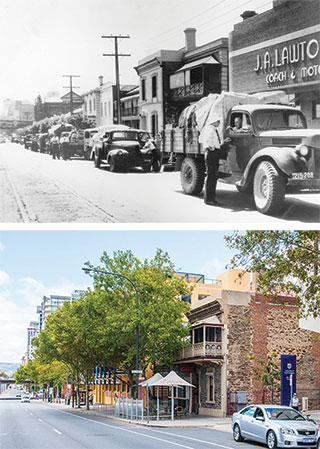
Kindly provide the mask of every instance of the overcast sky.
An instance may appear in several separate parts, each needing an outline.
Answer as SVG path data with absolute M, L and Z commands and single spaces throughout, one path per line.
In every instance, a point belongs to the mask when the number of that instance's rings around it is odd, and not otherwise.
M 105 81 L 114 81 L 114 57 L 102 57 L 102 53 L 114 53 L 114 40 L 102 39 L 102 35 L 116 34 L 129 35 L 131 39 L 123 39 L 120 43 L 120 53 L 130 53 L 132 57 L 123 57 L 120 62 L 121 76 L 121 84 L 138 84 L 138 79 L 134 68 L 140 60 L 161 48 L 168 49 L 177 49 L 184 46 L 184 29 L 191 26 L 197 28 L 197 44 L 200 45 L 221 37 L 227 37 L 234 24 L 242 20 L 239 15 L 245 10 L 254 10 L 261 12 L 272 7 L 272 0 L 190 0 L 5 0 L 1 0 L 0 9 L 0 98 L 27 99 L 33 102 L 38 93 L 45 97 L 48 91 L 59 91 L 61 95 L 66 92 L 62 87 L 68 85 L 67 79 L 61 77 L 65 74 L 81 75 L 75 84 L 80 87 L 77 92 L 82 93 L 95 87 L 98 83 L 98 76 L 103 75 Z
M 6 343 L 0 345 L 0 362 L 20 362 L 26 350 L 27 328 L 31 320 L 37 320 L 36 306 L 40 304 L 43 296 L 53 294 L 70 295 L 73 289 L 85 289 L 91 284 L 91 280 L 81 269 L 87 260 L 97 265 L 104 250 L 112 255 L 113 251 L 131 249 L 137 257 L 141 259 L 153 257 L 157 248 L 168 251 L 178 270 L 203 274 L 208 278 L 213 278 L 225 271 L 225 266 L 229 262 L 231 251 L 226 248 L 223 237 L 229 231 L 78 231 L 0 231 L 0 341 Z

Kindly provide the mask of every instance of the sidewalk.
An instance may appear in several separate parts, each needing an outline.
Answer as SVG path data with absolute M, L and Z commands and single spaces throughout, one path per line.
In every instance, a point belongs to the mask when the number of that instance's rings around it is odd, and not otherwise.
M 191 415 L 182 419 L 177 419 L 173 420 L 169 419 L 162 419 L 159 421 L 153 419 L 148 422 L 145 419 L 144 421 L 127 419 L 114 416 L 114 406 L 110 406 L 98 405 L 90 406 L 90 410 L 88 412 L 83 405 L 81 409 L 73 408 L 62 403 L 61 404 L 44 402 L 45 405 L 52 406 L 77 414 L 79 414 L 96 418 L 106 418 L 114 420 L 118 422 L 150 427 L 171 428 L 196 428 L 207 427 L 214 428 L 221 431 L 232 433 L 231 421 L 231 417 L 221 418 L 207 416 Z M 318 423 L 320 423 L 320 410 L 310 411 L 303 414 L 308 415 Z

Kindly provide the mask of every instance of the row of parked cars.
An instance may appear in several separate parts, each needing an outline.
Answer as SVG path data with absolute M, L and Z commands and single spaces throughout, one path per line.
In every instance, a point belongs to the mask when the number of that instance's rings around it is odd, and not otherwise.
M 95 167 L 99 168 L 103 164 L 108 164 L 111 172 L 121 172 L 133 167 L 141 167 L 145 172 L 149 172 L 153 168 L 154 171 L 160 171 L 160 148 L 153 144 L 150 145 L 151 135 L 144 130 L 134 129 L 124 125 L 115 125 L 96 128 L 91 128 L 84 130 L 78 130 L 71 125 L 64 125 L 63 130 L 56 130 L 52 129 L 47 133 L 42 133 L 34 135 L 30 134 L 25 135 L 22 142 L 25 148 L 34 151 L 51 154 L 51 142 L 53 138 L 59 136 L 59 147 L 61 155 L 65 158 L 78 157 L 83 157 L 94 162 Z

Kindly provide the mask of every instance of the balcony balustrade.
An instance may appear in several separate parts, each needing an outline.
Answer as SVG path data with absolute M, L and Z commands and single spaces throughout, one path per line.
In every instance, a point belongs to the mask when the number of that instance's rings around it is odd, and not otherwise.
M 222 342 L 202 342 L 200 343 L 196 343 L 189 347 L 183 348 L 180 352 L 180 359 L 185 359 L 199 357 L 205 357 L 210 356 L 208 357 L 220 356 L 224 355 L 222 351 Z

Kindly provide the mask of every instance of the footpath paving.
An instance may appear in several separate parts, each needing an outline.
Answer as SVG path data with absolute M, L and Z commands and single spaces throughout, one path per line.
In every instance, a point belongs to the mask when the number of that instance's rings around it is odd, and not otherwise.
M 44 405 L 59 408 L 72 413 L 79 414 L 90 417 L 111 419 L 123 423 L 152 427 L 169 428 L 196 428 L 207 427 L 214 428 L 221 431 L 232 433 L 231 421 L 231 417 L 220 418 L 209 416 L 190 415 L 181 419 L 177 419 L 173 420 L 169 419 L 162 419 L 159 421 L 153 419 L 148 421 L 145 419 L 144 421 L 138 420 L 133 420 L 114 416 L 114 406 L 95 405 L 91 406 L 89 411 L 83 406 L 80 408 L 73 408 L 63 403 L 51 403 L 43 402 Z M 320 410 L 315 411 L 309 411 L 304 415 L 308 415 L 318 423 L 320 423 Z

